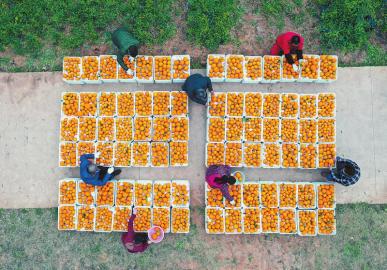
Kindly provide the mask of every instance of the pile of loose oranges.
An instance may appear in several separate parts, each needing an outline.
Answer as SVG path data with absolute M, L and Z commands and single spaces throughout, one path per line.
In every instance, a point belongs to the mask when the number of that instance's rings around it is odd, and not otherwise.
M 335 115 L 335 95 L 332 93 L 322 93 L 318 95 L 318 116 L 321 117 L 334 117 Z
M 180 79 L 181 80 L 188 78 L 188 77 L 190 74 L 190 58 L 187 56 L 172 56 L 172 76 L 174 80 Z
M 97 192 L 96 205 L 99 206 L 113 206 L 114 204 L 114 189 L 115 187 L 113 182 L 109 182 L 102 186 L 97 186 Z
M 129 181 L 119 181 L 117 182 L 116 195 L 116 200 L 115 202 L 116 206 L 129 206 L 133 205 L 134 201 L 134 183 Z
M 85 205 L 77 207 L 77 230 L 80 231 L 93 231 L 94 229 L 95 211 L 95 207 L 93 206 L 88 205 Z
M 115 122 L 116 126 L 115 125 L 116 136 L 116 140 L 119 141 L 132 141 L 133 132 L 132 131 L 133 127 L 132 118 L 122 117 L 118 117 Z
M 225 207 L 228 208 L 237 208 L 241 207 L 242 203 L 242 185 L 240 184 L 235 184 L 228 187 L 228 188 L 230 196 L 232 196 L 235 202 L 235 205 L 232 205 L 227 199 L 225 202 Z
M 261 133 L 262 119 L 260 118 L 245 118 L 243 122 L 244 126 L 244 139 L 248 142 L 260 142 L 261 140 Z
M 174 117 L 170 119 L 171 125 L 171 139 L 177 141 L 188 141 L 189 135 L 189 122 L 188 118 L 184 117 Z
M 114 141 L 115 139 L 115 119 L 111 117 L 102 117 L 98 119 L 98 140 L 101 141 Z
M 259 207 L 260 203 L 259 201 L 260 195 L 260 191 L 259 193 L 260 187 L 261 186 L 257 183 L 250 183 L 246 182 L 248 183 L 244 183 L 243 188 L 243 205 L 246 207 Z
M 134 142 L 132 145 L 132 165 L 135 166 L 144 167 L 148 167 L 150 162 L 150 143 L 146 142 Z
M 336 156 L 336 152 L 335 145 L 333 144 L 319 144 L 318 147 L 318 160 L 319 162 L 318 167 L 321 168 L 327 168 L 334 167 L 335 163 Z
M 226 78 L 229 79 L 238 79 L 242 80 L 243 78 L 244 71 L 243 70 L 244 56 L 240 55 L 229 55 L 226 60 L 227 66 Z
M 93 117 L 81 117 L 79 120 L 79 140 L 82 141 L 94 141 L 96 140 L 97 128 L 97 119 Z M 94 151 L 92 152 L 88 152 L 90 153 L 94 153 Z M 78 143 L 78 147 L 79 149 L 79 145 Z
M 115 56 L 107 55 L 105 56 L 100 56 L 100 76 L 102 80 L 106 79 L 113 80 L 117 79 L 118 74 L 117 67 L 117 62 Z
M 143 232 L 148 231 L 151 227 L 151 222 L 152 217 L 151 208 L 143 207 L 136 207 L 137 211 L 137 214 L 135 219 L 134 220 L 134 230 L 138 232 Z
M 318 138 L 319 142 L 331 142 L 331 143 L 335 142 L 335 120 L 333 119 L 318 119 Z
M 221 79 L 225 77 L 225 67 L 224 69 L 225 63 L 225 56 L 208 55 L 207 64 L 208 75 L 210 78 L 214 78 Z
M 64 57 L 63 62 L 63 79 L 70 81 L 79 81 L 81 78 L 81 58 L 77 57 Z
M 299 208 L 307 209 L 308 208 L 315 208 L 316 206 L 316 195 L 315 186 L 312 184 L 299 184 L 298 186 L 297 199 Z
M 64 115 L 69 116 L 78 116 L 79 104 L 79 97 L 77 93 L 69 92 L 62 94 L 62 111 Z
M 155 59 L 155 72 L 154 77 L 155 75 L 155 80 L 171 80 L 171 56 L 156 56 Z
M 262 214 L 262 232 L 278 232 L 278 228 L 279 224 L 278 222 L 279 216 L 278 218 L 279 213 L 279 209 L 277 208 L 263 208 L 261 212 Z
M 262 184 L 261 187 L 261 202 L 264 207 L 277 207 L 278 205 L 278 195 L 277 184 L 273 183 L 271 184 Z
M 180 92 L 174 91 L 172 92 L 171 93 L 171 115 L 174 116 L 183 116 L 187 115 L 188 111 L 188 97 L 186 93 L 184 92 Z
M 78 115 L 81 116 L 96 116 L 97 114 L 97 93 L 89 92 L 82 92 L 79 94 L 80 98 L 80 102 Z

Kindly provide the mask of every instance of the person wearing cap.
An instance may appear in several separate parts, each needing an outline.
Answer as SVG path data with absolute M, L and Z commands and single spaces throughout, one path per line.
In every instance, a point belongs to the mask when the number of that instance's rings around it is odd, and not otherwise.
M 331 181 L 339 183 L 345 186 L 349 186 L 355 184 L 360 178 L 360 168 L 356 163 L 351 160 L 342 158 L 337 156 L 336 161 L 336 168 L 331 168 L 330 171 L 322 171 L 321 174 L 324 177 L 329 181 Z
M 182 90 L 186 92 L 191 100 L 192 100 L 197 103 L 204 105 L 206 105 L 206 104 L 208 100 L 207 89 L 208 89 L 210 93 L 213 93 L 213 90 L 211 81 L 209 77 L 203 76 L 200 74 L 193 74 L 188 77 L 185 81 L 182 87 Z
M 98 151 L 96 154 L 83 154 L 80 158 L 80 176 L 83 181 L 87 184 L 97 186 L 101 186 L 105 185 L 109 181 L 113 179 L 113 178 L 121 173 L 120 169 L 115 170 L 113 167 L 107 167 L 97 166 L 93 161 L 94 157 L 98 158 L 100 154 Z
M 234 185 L 236 182 L 236 178 L 232 176 L 231 175 L 231 170 L 229 166 L 225 165 L 212 165 L 207 169 L 206 174 L 206 181 L 211 188 L 215 189 L 219 189 L 222 193 L 223 196 L 228 200 L 229 200 L 232 205 L 235 205 L 235 201 L 234 199 L 230 194 L 228 189 L 230 185 Z
M 140 43 L 133 35 L 129 33 L 127 29 L 125 27 L 121 27 L 117 29 L 112 33 L 112 41 L 114 45 L 118 48 L 117 59 L 118 62 L 123 69 L 128 73 L 132 73 L 132 72 L 126 65 L 123 60 L 124 56 L 127 55 L 134 58 L 138 55 L 138 47 Z
M 137 211 L 134 207 L 131 217 L 128 221 L 128 229 L 126 233 L 125 233 L 121 236 L 121 240 L 126 249 L 129 253 L 140 253 L 145 251 L 149 246 L 152 243 L 148 237 L 148 233 L 138 232 L 134 232 L 134 225 L 133 227 L 134 220 L 136 217 Z
M 285 55 L 286 61 L 292 65 L 294 71 L 298 73 L 298 67 L 295 63 L 292 57 L 292 53 L 297 55 L 297 60 L 303 59 L 303 51 L 304 39 L 299 33 L 293 32 L 287 32 L 278 36 L 275 43 L 272 47 L 270 51 L 270 55 Z

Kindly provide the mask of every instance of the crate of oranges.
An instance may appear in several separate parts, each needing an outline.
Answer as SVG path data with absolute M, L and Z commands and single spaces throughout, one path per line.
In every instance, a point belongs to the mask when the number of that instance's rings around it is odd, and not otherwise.
M 295 168 L 299 167 L 299 145 L 295 143 L 282 143 L 281 147 L 282 152 L 281 157 L 281 167 L 284 168 Z
M 170 231 L 171 224 L 170 215 L 170 211 L 171 213 L 170 207 L 153 207 L 152 210 L 152 222 L 153 226 L 157 226 L 161 227 L 164 231 L 165 233 L 169 233 Z
M 127 207 L 117 206 L 114 208 L 113 225 L 113 231 L 123 232 L 127 232 L 128 230 L 128 220 L 130 217 L 132 213 L 132 209 L 131 207 Z
M 211 117 L 215 116 L 224 117 L 226 114 L 226 108 L 227 102 L 226 104 L 227 94 L 225 93 L 216 92 L 211 95 L 210 98 L 207 108 L 207 117 Z
M 243 222 L 242 215 L 242 211 L 239 207 L 239 209 L 225 209 L 225 234 L 241 234 L 242 232 L 242 226 Z
M 174 141 L 188 141 L 189 139 L 189 118 L 187 117 L 176 117 L 174 116 L 170 118 L 171 140 Z
M 257 83 L 261 81 L 262 81 L 263 73 L 263 61 L 261 56 L 245 56 L 244 61 L 244 66 L 243 64 L 244 72 L 243 83 Z
M 114 208 L 110 206 L 99 206 L 97 207 L 96 208 L 96 214 L 94 227 L 94 231 L 97 232 L 111 232 L 113 228 L 113 222 Z
M 123 69 L 119 64 L 118 67 L 118 76 L 119 82 L 135 82 L 136 80 L 136 63 L 135 58 L 132 57 L 128 55 L 126 55 L 123 57 L 123 61 L 128 68 L 128 72 Z
M 64 81 L 69 84 L 84 84 L 81 80 L 81 76 L 82 58 L 80 57 L 69 57 L 67 56 L 63 58 L 63 63 L 62 67 L 63 73 L 63 81 Z
M 78 139 L 78 135 L 79 123 L 78 118 L 74 117 L 65 117 L 61 119 L 60 126 L 60 140 L 63 141 L 77 141 Z
M 58 230 L 76 230 L 76 220 L 77 222 L 76 215 L 76 206 L 74 205 L 60 205 L 58 208 Z
M 172 207 L 189 207 L 190 203 L 190 188 L 189 181 L 187 180 L 172 180 L 171 199 L 171 203 Z
M 318 163 L 317 160 L 317 146 L 313 144 L 300 144 L 299 159 L 299 168 L 304 169 L 313 169 L 317 168 Z
M 331 143 L 322 143 L 318 145 L 318 167 L 321 168 L 325 168 L 336 167 L 336 145 Z
M 335 208 L 336 203 L 335 194 L 335 188 L 334 184 L 318 183 L 317 183 L 318 203 L 318 208 L 326 208 L 331 209 Z
M 75 92 L 62 92 L 61 97 L 61 117 L 68 116 L 78 116 L 79 114 L 79 94 Z
M 260 206 L 260 186 L 259 182 L 253 181 L 243 182 L 243 201 L 242 206 L 245 207 L 251 207 L 255 208 Z
M 174 116 L 186 116 L 188 113 L 188 96 L 185 92 L 177 91 L 171 91 L 171 115 Z
M 277 208 L 262 208 L 261 211 L 261 220 L 262 232 L 265 233 L 278 233 L 279 231 L 279 209 Z
M 262 206 L 271 208 L 280 206 L 279 205 L 279 188 L 276 182 L 268 182 L 262 181 L 260 187 L 260 201 Z
M 95 204 L 96 198 L 96 190 L 95 186 L 87 184 L 84 182 L 80 180 L 78 180 L 77 183 L 77 204 L 80 205 L 91 205 Z
M 172 207 L 171 220 L 171 232 L 174 233 L 189 233 L 190 227 L 190 210 L 189 208 L 181 207 L 174 207 L 173 209 Z
M 302 183 L 298 183 L 297 186 L 297 205 L 299 209 L 312 209 L 316 208 L 317 202 L 316 187 L 314 183 L 308 182 L 304 182 Z
M 225 230 L 225 214 L 224 209 L 216 207 L 206 207 L 205 212 L 205 228 L 207 233 L 210 234 L 224 234 Z
M 261 167 L 262 156 L 261 149 L 261 143 L 252 143 L 246 142 L 244 143 L 243 144 L 243 159 L 244 159 L 243 163 L 244 167 L 248 167 L 255 168 Z
M 156 83 L 172 83 L 172 79 L 171 70 L 172 66 L 171 65 L 171 56 L 155 56 L 154 59 L 154 78 Z
M 116 191 L 115 201 L 115 205 L 118 206 L 123 206 L 128 207 L 134 205 L 134 189 L 135 181 L 133 180 L 120 180 L 116 182 L 116 188 L 115 193 Z
M 77 218 L 76 227 L 77 225 L 77 231 L 93 231 L 94 229 L 95 219 L 96 207 L 93 205 L 79 205 L 81 206 L 77 206 L 76 212 Z
M 227 95 L 227 114 L 225 115 L 229 116 L 242 117 L 244 113 L 244 95 L 243 93 L 233 92 L 228 92 Z
M 317 234 L 317 211 L 315 210 L 299 210 L 297 211 L 298 229 L 298 235 L 303 236 L 316 236 Z
M 335 117 L 336 115 L 336 97 L 335 93 L 322 93 L 318 94 L 318 118 Z
M 260 117 L 262 114 L 262 94 L 257 92 L 249 92 L 245 93 L 245 98 L 244 100 L 245 104 L 245 108 L 244 115 L 247 117 Z
M 137 211 L 136 217 L 134 220 L 134 231 L 137 232 L 146 232 L 151 228 L 152 220 L 152 209 L 149 207 L 140 207 L 136 206 L 135 208 Z
M 170 207 L 171 205 L 171 186 L 172 188 L 171 181 L 170 181 L 157 180 L 153 182 L 153 206 L 158 207 Z
M 241 167 L 243 162 L 243 154 L 242 143 L 236 142 L 226 142 L 225 145 L 225 164 L 230 166 L 233 167 Z
M 310 118 L 315 119 L 317 116 L 317 95 L 307 94 L 303 94 L 299 96 L 299 115 L 301 119 L 308 119 Z
M 301 82 L 313 82 L 317 80 L 318 78 L 320 67 L 320 57 L 321 56 L 317 55 L 305 54 L 307 55 L 303 55 L 303 59 L 300 62 L 300 77 L 298 81 Z
M 59 182 L 59 194 L 58 198 L 59 198 L 58 204 L 64 204 L 71 205 L 76 203 L 77 199 L 77 181 L 74 179 L 64 179 Z
M 149 180 L 139 180 L 135 182 L 134 195 L 135 200 L 134 203 L 135 206 L 145 206 L 149 207 L 152 205 L 153 199 L 153 194 L 152 190 L 153 182 Z
M 276 93 L 265 93 L 267 94 L 263 94 L 263 116 L 266 117 L 279 117 L 280 115 L 280 102 L 281 98 L 280 94 Z
M 116 181 L 109 181 L 103 186 L 97 186 L 96 189 L 97 190 L 96 203 L 97 206 L 113 206 L 114 204 L 115 193 L 116 187 Z
M 226 119 L 226 141 L 229 142 L 241 142 L 243 138 L 243 124 L 244 119 L 240 117 L 230 117 Z
M 296 209 L 279 209 L 279 230 L 280 234 L 296 234 L 297 232 L 297 224 L 296 213 Z
M 136 81 L 142 83 L 153 83 L 154 81 L 154 73 L 153 75 L 154 67 L 154 57 L 152 56 L 138 55 L 136 58 Z
M 213 165 L 220 165 L 225 164 L 225 144 L 223 143 L 207 143 L 206 146 L 206 165 L 207 167 Z
M 206 205 L 212 207 L 225 207 L 225 200 L 221 191 L 219 190 L 221 189 L 214 189 L 210 187 L 206 182 L 205 184 L 205 197 Z
M 132 166 L 137 167 L 149 167 L 150 165 L 150 152 L 151 147 L 150 143 L 146 142 L 132 142 L 131 147 L 132 151 L 131 158 L 132 158 L 131 162 Z
M 170 92 L 168 91 L 154 91 L 153 94 L 153 115 L 156 116 L 166 116 L 170 115 L 170 107 L 171 103 Z
M 287 60 L 284 55 L 281 58 L 281 68 L 282 66 L 281 82 L 293 82 L 297 81 L 300 77 L 300 65 L 298 60 L 297 59 L 296 55 L 292 55 L 293 61 L 294 59 L 294 64 L 297 65 L 298 69 L 298 71 L 294 71 L 293 66 L 293 65 L 288 63 Z
M 95 116 L 97 115 L 98 97 L 98 93 L 94 92 L 82 92 L 78 94 L 80 98 L 79 112 L 78 116 Z
M 151 145 L 151 158 L 150 156 L 151 162 L 151 167 L 168 167 L 169 165 L 169 144 L 165 142 L 152 142 Z
M 131 163 L 131 144 L 128 142 L 115 142 L 114 145 L 114 154 L 113 152 L 114 159 L 113 157 L 114 166 L 121 167 L 130 167 Z
M 281 96 L 281 116 L 284 117 L 290 118 L 294 118 L 298 117 L 299 113 L 298 114 L 299 108 L 299 95 L 295 93 L 283 93 Z
M 336 123 L 335 119 L 318 119 L 317 125 L 318 127 L 318 142 L 324 142 L 335 143 L 336 139 Z
M 96 146 L 96 151 L 99 152 L 100 152 L 100 154 L 99 158 L 96 159 L 96 163 L 102 166 L 112 166 L 114 161 L 114 143 L 112 142 L 98 142 Z
M 134 100 L 134 93 L 128 92 L 118 92 L 117 95 L 117 115 L 120 116 L 126 117 L 129 116 L 133 116 L 135 115 Z
M 297 185 L 296 183 L 288 182 L 280 182 L 278 183 L 279 191 L 279 206 L 281 209 L 288 208 L 296 208 L 297 204 Z
M 226 66 L 225 55 L 221 54 L 209 54 L 207 58 L 207 65 L 206 72 L 207 70 L 207 75 L 211 80 L 213 82 L 223 82 L 225 79 L 225 68 Z
M 335 55 L 320 55 L 320 67 L 319 76 L 317 82 L 320 83 L 327 83 L 332 82 L 337 80 L 338 59 L 339 58 Z
M 264 143 L 263 146 L 262 163 L 262 167 L 265 168 L 280 168 L 281 154 L 281 147 L 279 143 Z
M 245 208 L 242 210 L 243 214 L 243 218 L 242 216 L 243 222 L 243 233 L 246 234 L 257 234 L 261 233 L 261 210 L 258 208 L 253 208 L 247 207 L 249 208 Z
M 244 71 L 243 67 L 244 61 L 244 56 L 242 55 L 226 55 L 226 77 L 225 81 L 228 82 L 241 82 L 244 76 Z
M 183 82 L 189 77 L 190 73 L 190 56 L 188 55 L 173 55 L 172 58 L 172 74 L 173 82 L 176 83 L 181 83 Z
M 226 130 L 225 119 L 220 117 L 210 117 L 208 118 L 207 119 L 207 141 L 210 142 L 225 142 L 225 136 Z
M 100 71 L 99 73 L 100 67 L 100 61 L 99 56 L 85 56 L 83 57 L 82 58 L 82 69 L 81 74 L 82 82 L 86 83 L 87 84 L 99 84 L 103 82 L 100 79 Z
M 59 167 L 76 167 L 77 165 L 77 159 L 78 161 L 76 146 L 78 145 L 74 142 L 61 142 L 59 145 L 59 154 L 60 152 L 59 159 Z
M 115 55 L 100 55 L 100 77 L 102 82 L 118 82 L 118 69 L 117 56 Z
M 173 141 L 169 143 L 170 155 L 170 160 L 169 162 L 172 167 L 180 166 L 180 167 L 184 166 L 188 166 L 188 161 L 189 163 L 188 156 L 188 142 L 181 142 Z
M 281 67 L 281 57 L 279 56 L 265 55 L 263 58 L 263 78 L 262 83 L 275 83 L 280 81 L 281 77 L 282 70 Z
M 335 210 L 331 209 L 318 209 L 318 234 L 321 235 L 336 235 L 336 227 Z

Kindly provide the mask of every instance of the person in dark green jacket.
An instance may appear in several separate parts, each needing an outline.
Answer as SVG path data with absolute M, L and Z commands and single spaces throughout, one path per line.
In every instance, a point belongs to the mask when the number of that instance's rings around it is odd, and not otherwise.
M 122 68 L 127 72 L 128 68 L 124 62 L 122 58 L 126 55 L 130 55 L 132 57 L 136 57 L 138 54 L 138 47 L 140 42 L 132 35 L 131 35 L 125 27 L 121 27 L 116 30 L 112 33 L 112 41 L 117 48 L 118 48 L 117 59 L 118 62 Z

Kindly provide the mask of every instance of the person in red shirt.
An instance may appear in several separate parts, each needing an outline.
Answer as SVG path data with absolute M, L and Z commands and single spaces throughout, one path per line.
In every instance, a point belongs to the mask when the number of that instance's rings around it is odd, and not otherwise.
M 134 230 L 133 224 L 136 217 L 137 211 L 136 209 L 133 209 L 133 212 L 128 222 L 128 231 L 122 235 L 121 239 L 123 244 L 129 253 L 140 253 L 145 251 L 149 246 L 152 242 L 149 240 L 148 235 L 147 233 L 135 233 Z
M 295 32 L 287 32 L 278 36 L 275 43 L 271 49 L 270 54 L 273 55 L 285 55 L 287 62 L 292 65 L 294 70 L 297 72 L 299 68 L 295 64 L 293 59 L 291 55 L 296 53 L 297 57 L 297 61 L 303 59 L 303 50 L 304 38 L 299 34 Z

